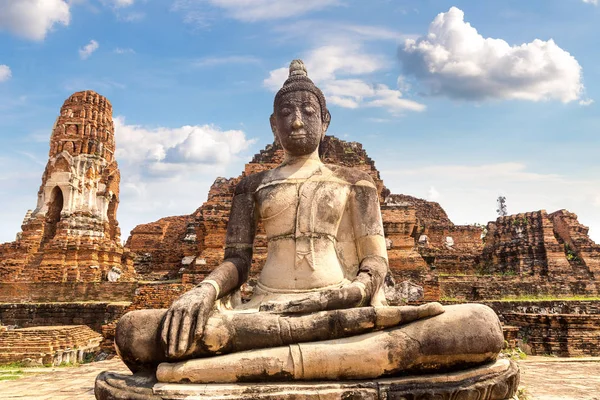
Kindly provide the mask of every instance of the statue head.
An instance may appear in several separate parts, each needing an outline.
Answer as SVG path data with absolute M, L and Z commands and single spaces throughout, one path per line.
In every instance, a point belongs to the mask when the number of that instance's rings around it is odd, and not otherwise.
M 306 68 L 301 60 L 292 60 L 289 69 L 289 76 L 281 89 L 277 92 L 274 102 L 274 111 L 270 118 L 271 127 L 274 134 L 286 152 L 295 155 L 308 155 L 317 149 L 327 130 L 331 117 L 326 105 L 325 98 L 320 89 L 315 86 L 312 80 L 308 78 Z

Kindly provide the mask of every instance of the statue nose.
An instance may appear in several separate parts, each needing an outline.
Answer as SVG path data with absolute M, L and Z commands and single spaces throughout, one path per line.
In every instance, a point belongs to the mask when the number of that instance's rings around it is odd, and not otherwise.
M 304 127 L 303 121 L 298 118 L 297 118 L 293 121 L 292 126 L 292 128 L 295 129 L 300 129 Z

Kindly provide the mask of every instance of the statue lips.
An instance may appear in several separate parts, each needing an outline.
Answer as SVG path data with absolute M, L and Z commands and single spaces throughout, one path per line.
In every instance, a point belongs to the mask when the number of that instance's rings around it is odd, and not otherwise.
M 299 129 L 301 130 L 294 130 L 289 136 L 290 139 L 295 140 L 305 139 L 307 136 L 307 134 L 305 130 L 303 129 Z

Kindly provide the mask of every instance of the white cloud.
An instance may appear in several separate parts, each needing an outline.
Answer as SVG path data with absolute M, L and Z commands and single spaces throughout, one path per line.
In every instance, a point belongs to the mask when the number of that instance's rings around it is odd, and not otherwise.
M 103 3 L 112 6 L 116 8 L 123 8 L 131 6 L 135 3 L 135 0 L 103 0 Z
M 436 189 L 434 186 L 430 186 L 429 190 L 428 190 L 426 199 L 430 201 L 435 201 L 440 198 L 440 194 Z
M 176 172 L 182 172 L 191 167 L 198 166 L 223 167 L 233 160 L 235 156 L 250 146 L 255 141 L 247 139 L 244 132 L 239 130 L 233 130 L 223 131 L 213 125 L 193 126 L 185 126 L 178 128 L 166 128 L 162 127 L 150 129 L 135 125 L 127 125 L 121 116 L 114 119 L 116 140 L 118 141 L 117 158 L 121 161 L 138 168 L 142 168 L 139 172 L 155 173 L 160 174 L 165 171 Z
M 583 99 L 579 101 L 579 104 L 583 106 L 588 106 L 594 103 L 594 101 L 595 100 L 587 98 L 589 99 Z
M 393 169 L 380 171 L 385 184 L 394 193 L 402 193 L 438 201 L 455 223 L 459 224 L 474 223 L 484 223 L 496 219 L 496 200 L 499 193 L 505 194 L 509 213 L 513 214 L 544 209 L 549 212 L 566 209 L 577 214 L 581 223 L 590 227 L 590 236 L 600 245 L 600 179 L 592 173 L 580 177 L 566 176 L 534 170 L 525 163 L 515 162 L 475 165 L 465 165 L 457 164 L 416 167 L 410 164 L 402 165 L 394 162 Z M 437 193 L 443 193 L 443 199 L 436 200 L 431 197 L 433 187 Z
M 119 55 L 128 54 L 135 54 L 136 52 L 131 48 L 124 48 L 116 47 L 113 52 L 116 54 L 121 54 Z
M 422 81 L 434 95 L 444 95 L 455 98 L 478 100 L 489 99 L 517 99 L 535 101 L 555 99 L 566 103 L 579 99 L 584 89 L 581 79 L 581 67 L 575 58 L 561 48 L 551 39 L 547 41 L 536 39 L 530 43 L 512 46 L 502 39 L 484 38 L 477 30 L 464 20 L 464 12 L 453 6 L 448 12 L 438 14 L 429 27 L 428 34 L 417 39 L 408 39 L 400 50 L 399 55 L 406 73 L 413 75 Z
M 405 110 L 414 111 L 421 111 L 425 109 L 424 105 L 414 101 L 402 98 L 402 92 L 382 84 L 368 84 L 362 76 L 381 71 L 387 67 L 385 59 L 379 55 L 366 53 L 360 45 L 342 44 L 337 44 L 317 47 L 309 52 L 304 59 L 309 76 L 323 91 L 329 103 L 346 108 L 371 107 L 379 107 L 384 108 L 393 113 L 398 114 Z M 271 71 L 263 83 L 268 88 L 273 91 L 277 91 L 288 77 L 288 67 L 283 67 Z
M 99 47 L 99 43 L 98 42 L 94 40 L 90 40 L 90 42 L 83 47 L 84 48 L 79 49 L 79 54 L 80 58 L 84 60 L 90 57 L 92 53 L 96 51 Z
M 0 65 L 0 82 L 2 82 L 6 81 L 11 78 L 12 74 L 11 69 L 6 65 Z
M 284 42 L 297 38 L 307 39 L 316 44 L 322 45 L 325 39 L 328 43 L 337 42 L 335 43 L 343 42 L 350 43 L 355 42 L 387 40 L 400 42 L 406 39 L 419 37 L 416 35 L 409 35 L 381 26 L 365 25 L 353 24 L 329 20 L 314 19 L 310 20 L 301 20 L 293 22 L 287 21 L 273 29 L 277 34 L 275 39 Z
M 247 22 L 251 22 L 289 18 L 292 17 L 296 18 L 305 14 L 341 4 L 340 0 L 304 0 L 300 1 L 294 0 L 176 0 L 173 9 L 183 11 L 186 15 L 186 22 L 194 22 L 203 21 L 202 15 L 209 13 L 211 6 L 222 10 L 231 18 Z
M 205 201 L 210 186 L 218 176 L 237 176 L 246 158 L 244 153 L 256 140 L 246 138 L 244 131 L 237 130 L 222 130 L 213 125 L 185 126 L 175 128 L 159 127 L 150 128 L 126 123 L 124 117 L 116 117 L 114 121 L 116 146 L 116 156 L 121 172 L 121 199 L 118 218 L 123 229 L 123 238 L 127 237 L 129 230 L 138 224 L 145 223 L 170 215 L 190 214 Z
M 598 0 L 583 0 L 584 3 L 592 4 L 594 5 L 598 5 Z
M 222 65 L 229 64 L 256 64 L 260 62 L 260 60 L 253 56 L 235 56 L 211 57 L 206 57 L 198 60 L 194 62 L 194 66 L 199 67 L 209 67 Z
M 67 26 L 70 22 L 70 7 L 69 2 L 62 0 L 0 0 L 0 30 L 5 30 L 22 37 L 33 40 L 43 40 L 48 32 L 57 24 L 61 24 Z

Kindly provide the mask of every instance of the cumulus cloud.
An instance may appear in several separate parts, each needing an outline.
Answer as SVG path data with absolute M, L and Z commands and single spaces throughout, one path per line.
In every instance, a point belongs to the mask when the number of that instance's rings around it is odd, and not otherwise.
M 583 0 L 584 3 L 592 4 L 594 5 L 598 5 L 598 0 Z
M 345 108 L 372 107 L 380 107 L 396 114 L 406 110 L 415 111 L 421 111 L 425 109 L 424 105 L 414 101 L 402 98 L 403 94 L 400 90 L 390 88 L 383 84 L 369 84 L 361 76 L 370 74 L 383 70 L 387 65 L 383 57 L 365 52 L 360 45 L 338 44 L 318 47 L 309 51 L 304 60 L 310 78 L 321 87 L 330 103 Z M 262 84 L 273 91 L 277 91 L 288 77 L 288 67 L 283 67 L 271 71 Z
M 12 74 L 11 69 L 6 65 L 0 65 L 0 82 L 2 82 L 6 81 L 11 78 Z
M 579 101 L 579 104 L 583 106 L 588 106 L 594 103 L 594 100 L 592 99 L 583 99 Z
M 61 24 L 67 26 L 70 22 L 70 6 L 68 2 L 64 0 L 0 0 L 0 30 L 5 30 L 22 37 L 32 40 L 43 40 L 48 32 L 57 24 Z
M 174 128 L 160 127 L 147 128 L 143 126 L 127 124 L 123 117 L 114 118 L 116 147 L 116 156 L 121 172 L 121 200 L 119 212 L 119 219 L 124 238 L 136 224 L 145 223 L 170 215 L 190 214 L 205 201 L 210 186 L 218 176 L 237 176 L 243 168 L 243 164 L 246 159 L 245 152 L 256 140 L 247 138 L 244 132 L 239 130 L 223 130 L 213 125 L 182 126 Z
M 291 0 L 176 0 L 173 9 L 185 12 L 187 22 L 194 22 L 203 21 L 203 14 L 209 13 L 211 7 L 221 9 L 231 18 L 246 22 L 251 22 L 280 19 L 300 16 L 314 11 L 318 11 L 326 8 L 341 4 L 340 0 L 305 0 L 301 1 Z
M 438 14 L 430 25 L 427 35 L 414 39 L 407 39 L 398 52 L 406 73 L 414 76 L 425 84 L 432 94 L 472 100 L 497 99 L 517 99 L 534 101 L 547 100 L 559 100 L 565 103 L 580 99 L 584 89 L 581 78 L 581 67 L 575 58 L 566 51 L 562 49 L 551 39 L 547 41 L 536 39 L 529 43 L 512 46 L 502 39 L 484 38 L 477 30 L 464 20 L 464 12 L 453 6 L 448 12 Z
M 232 130 L 224 131 L 212 125 L 192 126 L 185 126 L 177 128 L 166 128 L 162 127 L 150 129 L 135 125 L 127 125 L 121 116 L 114 119 L 116 140 L 118 141 L 117 158 L 129 164 L 142 168 L 141 172 L 160 175 L 164 172 L 177 173 L 182 172 L 188 168 L 200 166 L 217 167 L 223 167 L 232 161 L 234 157 L 254 143 L 254 139 L 247 139 L 244 132 L 239 130 Z
M 99 44 L 98 42 L 94 40 L 90 40 L 90 42 L 80 49 L 79 50 L 79 54 L 80 58 L 84 60 L 90 57 L 92 53 L 93 53 L 99 48 Z

